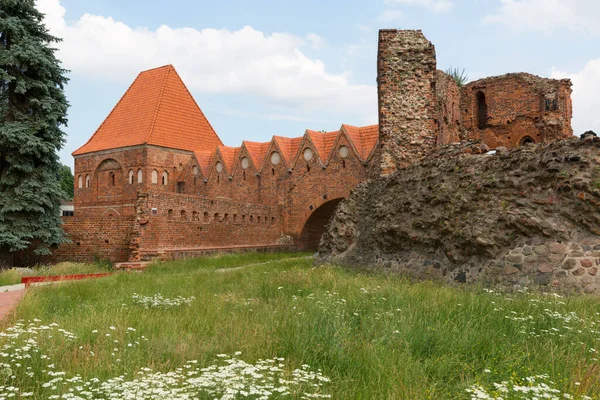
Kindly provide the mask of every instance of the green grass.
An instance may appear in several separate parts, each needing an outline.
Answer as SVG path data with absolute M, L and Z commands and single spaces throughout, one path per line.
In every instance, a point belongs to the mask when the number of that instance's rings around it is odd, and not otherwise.
M 2 323 L 7 327 L 17 320 L 41 319 L 44 323 L 55 322 L 77 336 L 72 342 L 55 335 L 39 343 L 56 364 L 56 370 L 83 377 L 105 379 L 127 373 L 131 376 L 143 366 L 166 372 L 180 367 L 188 360 L 197 359 L 200 365 L 210 365 L 219 353 L 243 352 L 239 357 L 247 362 L 283 356 L 289 369 L 307 364 L 332 379 L 326 390 L 336 399 L 469 399 L 465 390 L 474 384 L 493 387 L 492 383 L 512 379 L 518 382 L 530 375 L 548 374 L 561 391 L 600 399 L 600 375 L 597 348 L 600 352 L 600 299 L 588 296 L 560 298 L 538 294 L 491 294 L 480 288 L 450 287 L 428 282 L 412 283 L 397 277 L 366 275 L 330 266 L 315 268 L 306 254 L 242 254 L 156 264 L 143 273 L 122 273 L 106 278 L 30 289 L 19 305 L 15 317 Z M 168 310 L 143 308 L 132 303 L 133 293 L 150 296 L 160 292 L 164 297 L 195 296 L 191 305 Z M 132 340 L 128 327 L 134 327 L 137 339 L 144 335 L 148 340 L 130 349 L 124 345 Z M 260 264 L 224 272 L 218 268 L 235 268 L 247 264 Z
M 0 286 L 12 285 L 21 283 L 21 278 L 29 276 L 47 276 L 75 274 L 82 274 L 104 272 L 112 270 L 112 266 L 109 264 L 100 262 L 91 264 L 68 262 L 63 262 L 61 263 L 49 266 L 37 266 L 33 268 L 23 269 L 24 268 L 19 269 L 13 268 L 4 270 L 0 272 Z

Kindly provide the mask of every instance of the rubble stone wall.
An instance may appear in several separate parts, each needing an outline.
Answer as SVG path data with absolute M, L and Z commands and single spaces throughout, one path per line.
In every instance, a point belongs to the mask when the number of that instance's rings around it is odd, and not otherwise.
M 457 282 L 484 282 L 489 284 L 530 286 L 534 285 L 564 287 L 600 294 L 600 145 L 600 138 L 590 138 L 583 140 L 575 138 L 546 145 L 528 145 L 515 150 L 493 154 L 478 154 L 479 145 L 450 146 L 428 156 L 425 160 L 385 177 L 358 185 L 348 200 L 341 203 L 322 240 L 319 251 L 321 262 L 328 261 L 354 266 L 373 266 L 378 269 Z

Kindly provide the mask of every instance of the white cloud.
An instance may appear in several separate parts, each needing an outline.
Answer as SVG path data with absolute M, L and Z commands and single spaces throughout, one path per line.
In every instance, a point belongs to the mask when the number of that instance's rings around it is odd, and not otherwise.
M 573 92 L 572 96 L 573 102 L 573 126 L 575 134 L 580 134 L 588 130 L 593 130 L 600 135 L 600 95 L 600 58 L 588 62 L 584 68 L 579 72 L 571 74 L 553 69 L 552 74 L 552 78 L 570 78 L 573 83 Z
M 393 5 L 399 5 L 418 6 L 425 7 L 433 11 L 438 12 L 446 12 L 450 10 L 454 6 L 454 2 L 451 0 L 385 0 L 383 3 Z
M 502 24 L 514 30 L 531 30 L 549 33 L 559 28 L 566 28 L 577 32 L 600 36 L 600 25 L 597 20 L 600 15 L 600 2 L 596 0 L 500 0 L 500 6 L 493 14 L 486 17 L 483 22 Z
M 311 44 L 314 49 L 322 49 L 326 44 L 325 40 L 317 34 L 313 33 L 306 34 L 306 38 Z
M 403 12 L 400 10 L 395 10 L 387 9 L 389 10 L 385 10 L 379 15 L 378 19 L 383 22 L 389 22 L 398 21 L 403 16 Z
M 46 23 L 52 34 L 65 40 L 58 45 L 59 50 L 58 57 L 64 62 L 64 67 L 76 74 L 118 81 L 131 81 L 136 74 L 143 70 L 171 63 L 175 66 L 190 89 L 201 92 L 216 93 L 247 94 L 262 96 L 275 103 L 303 109 L 314 109 L 325 108 L 333 112 L 354 112 L 365 119 L 377 114 L 376 86 L 352 84 L 349 73 L 332 74 L 326 71 L 324 63 L 317 59 L 311 59 L 304 55 L 300 48 L 310 45 L 316 48 L 325 45 L 325 40 L 311 32 L 304 38 L 286 33 L 266 34 L 249 26 L 233 31 L 226 29 L 214 29 L 174 28 L 164 25 L 155 30 L 142 27 L 133 28 L 110 17 L 86 14 L 74 23 L 65 23 L 65 10 L 58 0 L 36 0 L 37 6 L 46 16 Z

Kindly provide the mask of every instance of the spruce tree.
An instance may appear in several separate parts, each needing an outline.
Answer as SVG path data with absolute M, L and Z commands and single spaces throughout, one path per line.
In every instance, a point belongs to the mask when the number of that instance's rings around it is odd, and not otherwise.
M 57 152 L 63 146 L 65 134 L 61 129 L 67 122 L 66 116 L 68 104 L 63 91 L 67 79 L 52 45 L 61 39 L 51 36 L 43 23 L 44 15 L 35 8 L 34 0 L 0 0 L 0 255 L 28 248 L 34 249 L 37 254 L 49 254 L 49 246 L 65 242 L 59 215 L 60 202 L 66 196 L 61 187 L 59 175 L 60 165 Z

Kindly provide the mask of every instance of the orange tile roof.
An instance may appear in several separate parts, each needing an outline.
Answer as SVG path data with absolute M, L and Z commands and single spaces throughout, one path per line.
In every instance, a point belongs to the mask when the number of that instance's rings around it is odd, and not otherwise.
M 309 130 L 307 130 L 306 133 L 308 135 L 315 146 L 318 153 L 320 157 L 323 162 L 327 160 L 338 135 L 340 131 L 334 131 L 325 133 Z
M 274 136 L 273 139 L 276 142 L 282 153 L 282 155 L 285 159 L 288 166 L 291 166 L 293 160 L 297 153 L 303 138 L 304 137 L 288 138 L 289 137 Z
M 219 146 L 218 149 L 222 157 L 222 159 L 226 167 L 229 174 L 232 173 L 240 151 L 242 147 L 237 147 Z
M 165 66 L 141 72 L 108 116 L 87 143 L 75 151 L 72 155 L 78 155 L 98 151 L 136 145 L 147 144 L 193 151 L 210 151 L 223 144 L 172 65 Z
M 199 164 L 199 167 L 204 177 L 207 177 L 212 160 L 214 156 L 214 152 L 208 151 L 195 151 L 194 153 Z
M 260 170 L 264 162 L 266 155 L 266 153 L 270 146 L 271 142 L 256 142 L 244 141 L 243 144 L 245 147 L 257 170 Z
M 349 125 L 342 125 L 342 129 L 347 133 L 360 156 L 365 161 L 371 153 L 377 142 L 379 137 L 379 125 L 374 125 L 363 127 L 357 127 Z

